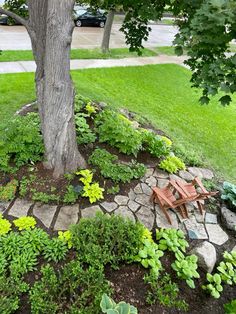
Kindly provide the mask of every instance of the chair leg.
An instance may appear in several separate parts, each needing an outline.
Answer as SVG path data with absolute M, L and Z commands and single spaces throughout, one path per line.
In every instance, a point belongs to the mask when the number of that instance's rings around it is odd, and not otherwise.
M 186 205 L 187 204 L 183 204 L 183 205 L 185 212 L 187 218 L 189 218 L 188 211 Z
M 200 201 L 197 201 L 197 205 L 199 210 L 201 214 L 202 216 L 203 214 L 204 209 L 202 203 L 201 205 Z
M 166 209 L 162 207 L 161 208 L 165 216 L 169 223 L 170 224 L 172 225 L 172 222 L 170 217 Z
M 182 206 L 179 206 L 179 211 L 183 219 L 187 218 L 186 217 L 185 211 Z M 177 210 L 178 210 L 178 209 L 177 208 Z

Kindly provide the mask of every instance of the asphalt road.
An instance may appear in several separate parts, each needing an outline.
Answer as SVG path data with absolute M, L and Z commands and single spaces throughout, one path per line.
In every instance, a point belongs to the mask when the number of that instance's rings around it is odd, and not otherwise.
M 31 49 L 31 43 L 28 34 L 23 26 L 0 26 L 0 50 L 26 50 Z M 101 41 L 102 39 L 103 29 L 95 27 L 84 27 L 80 28 L 75 28 L 73 35 L 72 48 L 95 48 L 100 47 Z M 153 28 L 148 41 L 143 44 L 147 47 L 164 46 L 170 46 L 172 42 L 177 31 L 177 28 L 169 25 L 149 25 Z M 114 24 L 112 31 L 110 45 L 113 48 L 122 47 L 126 47 L 124 35 L 119 30 L 121 24 Z

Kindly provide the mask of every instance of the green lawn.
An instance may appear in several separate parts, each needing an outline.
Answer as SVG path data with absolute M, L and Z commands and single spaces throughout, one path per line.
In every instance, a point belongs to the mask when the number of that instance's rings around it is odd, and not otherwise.
M 125 107 L 146 117 L 157 127 L 161 129 L 174 140 L 175 144 L 182 144 L 189 151 L 195 151 L 205 156 L 203 160 L 207 162 L 227 179 L 236 182 L 236 100 L 230 107 L 222 108 L 215 97 L 208 106 L 202 106 L 197 102 L 201 92 L 190 88 L 189 78 L 191 74 L 188 70 L 177 65 L 149 65 L 142 67 L 112 68 L 107 69 L 92 69 L 73 71 L 72 75 L 78 92 L 94 99 L 107 102 L 116 107 Z M 33 74 L 28 74 L 0 75 L 0 114 L 5 123 L 20 105 L 34 99 Z
M 136 52 L 130 52 L 128 48 L 113 48 L 109 53 L 105 54 L 102 53 L 100 49 L 72 49 L 71 52 L 71 59 L 107 59 L 111 58 L 115 59 L 131 57 L 139 57 Z M 23 61 L 30 61 L 34 60 L 33 55 L 31 50 L 4 50 L 0 55 L 0 62 Z M 153 51 L 149 49 L 145 48 L 142 52 L 142 56 L 146 57 L 151 56 L 153 56 L 158 55 Z

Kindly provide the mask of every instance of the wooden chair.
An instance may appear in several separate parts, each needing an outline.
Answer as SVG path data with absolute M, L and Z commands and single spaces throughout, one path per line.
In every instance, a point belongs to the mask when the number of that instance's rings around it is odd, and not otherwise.
M 189 197 L 186 194 L 183 190 L 183 189 L 178 186 L 174 180 L 170 180 L 167 186 L 163 188 L 154 187 L 153 189 L 153 193 L 151 197 L 151 201 L 158 204 L 163 212 L 169 223 L 172 224 L 172 222 L 170 217 L 167 211 L 170 208 L 179 210 L 182 217 L 184 218 L 188 218 L 188 213 L 185 204 L 190 201 Z M 178 194 L 178 198 L 177 199 L 176 194 Z
M 201 202 L 199 201 L 207 199 L 219 193 L 218 191 L 210 192 L 206 190 L 201 181 L 198 177 L 195 177 L 193 181 L 190 183 L 184 183 L 181 181 L 175 181 L 177 185 L 181 188 L 182 192 L 184 192 L 186 196 L 189 200 L 189 202 L 196 201 L 200 212 L 203 215 L 204 208 Z M 198 191 L 196 188 L 196 187 L 200 189 Z

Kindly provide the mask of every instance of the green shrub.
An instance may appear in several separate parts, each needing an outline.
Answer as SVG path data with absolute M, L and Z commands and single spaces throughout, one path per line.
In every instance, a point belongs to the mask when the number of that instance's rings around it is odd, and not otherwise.
M 18 184 L 18 181 L 13 179 L 4 186 L 0 186 L 0 201 L 11 201 L 15 196 Z
M 92 154 L 89 159 L 89 163 L 99 168 L 101 175 L 105 178 L 111 179 L 115 182 L 122 182 L 124 183 L 129 182 L 133 179 L 137 179 L 143 176 L 146 171 L 146 167 L 142 164 L 134 162 L 128 164 L 124 164 L 118 163 L 118 157 L 110 153 L 104 149 L 97 148 Z
M 178 297 L 179 293 L 179 289 L 177 285 L 177 284 L 172 282 L 169 274 L 166 274 L 157 280 L 156 276 L 149 274 L 151 275 L 145 275 L 144 281 L 150 286 L 150 288 L 147 294 L 146 301 L 149 305 L 152 305 L 158 302 L 163 306 L 170 308 L 177 309 L 185 312 L 186 311 L 188 310 L 188 304 L 183 300 Z
M 68 250 L 68 246 L 66 245 L 65 241 L 63 241 L 59 238 L 51 238 L 53 239 L 48 240 L 44 246 L 43 251 L 43 256 L 44 256 L 46 260 L 51 261 L 58 262 L 64 259 Z
M 174 156 L 169 156 L 159 164 L 159 167 L 164 170 L 165 170 L 170 173 L 175 173 L 180 170 L 184 170 L 185 169 L 185 165 L 178 157 Z
M 64 196 L 63 201 L 65 203 L 71 204 L 75 203 L 78 198 L 80 194 L 81 193 L 76 192 L 74 188 L 74 186 L 70 185 L 68 185 L 67 188 L 67 190 Z
M 110 216 L 97 213 L 95 218 L 87 219 L 81 219 L 80 223 L 71 227 L 72 239 L 73 247 L 78 251 L 78 257 L 82 262 L 99 267 L 103 267 L 103 265 L 110 264 L 114 267 L 118 266 L 119 262 L 132 261 L 134 257 L 138 254 L 140 246 L 142 245 L 142 236 L 144 227 L 138 223 L 136 224 L 129 220 L 125 220 L 118 216 L 114 215 Z
M 187 150 L 186 149 L 183 145 L 179 144 L 173 147 L 175 155 L 182 159 L 188 166 L 197 166 L 199 167 L 204 165 L 203 161 L 203 157 L 196 152 Z
M 136 156 L 138 152 L 142 147 L 142 137 L 141 133 L 133 128 L 131 121 L 130 121 L 122 115 L 110 109 L 106 109 L 97 115 L 95 119 L 96 128 L 99 135 L 99 141 L 109 143 L 113 147 L 117 148 L 121 152 L 130 155 L 132 154 Z
M 221 197 L 221 199 L 225 200 L 229 205 L 231 209 L 232 209 L 236 210 L 236 185 L 232 184 L 228 182 L 224 182 L 223 185 L 223 191 Z
M 39 118 L 37 114 L 30 113 L 26 116 L 22 117 L 18 116 L 9 121 L 8 125 L 5 129 L 0 135 L 0 170 L 8 172 L 13 171 L 13 167 L 9 164 L 13 160 L 16 169 L 25 164 L 29 162 L 35 162 L 42 159 L 44 148 L 42 139 L 42 135 L 40 133 L 40 127 Z
M 123 302 L 115 303 L 107 294 L 103 294 L 102 299 L 100 305 L 102 312 L 102 313 L 113 314 L 138 314 L 138 313 L 137 309 L 133 306 L 127 303 Z
M 90 266 L 84 269 L 78 260 L 74 260 L 65 265 L 61 270 L 56 271 L 49 265 L 44 266 L 41 271 L 42 275 L 41 280 L 35 283 L 30 292 L 30 296 L 31 310 L 32 314 L 54 314 L 59 313 L 100 314 L 99 304 L 103 294 L 111 291 L 103 273 L 103 271 Z
M 151 131 L 144 129 L 142 129 L 143 143 L 144 149 L 149 152 L 152 156 L 156 157 L 160 157 L 165 156 L 169 154 L 172 143 L 168 138 L 161 136 L 158 135 Z
M 82 113 L 77 113 L 75 116 L 76 131 L 77 135 L 77 140 L 78 144 L 85 144 L 94 143 L 96 140 L 96 136 L 92 131 L 89 126 L 86 120 L 86 115 Z

